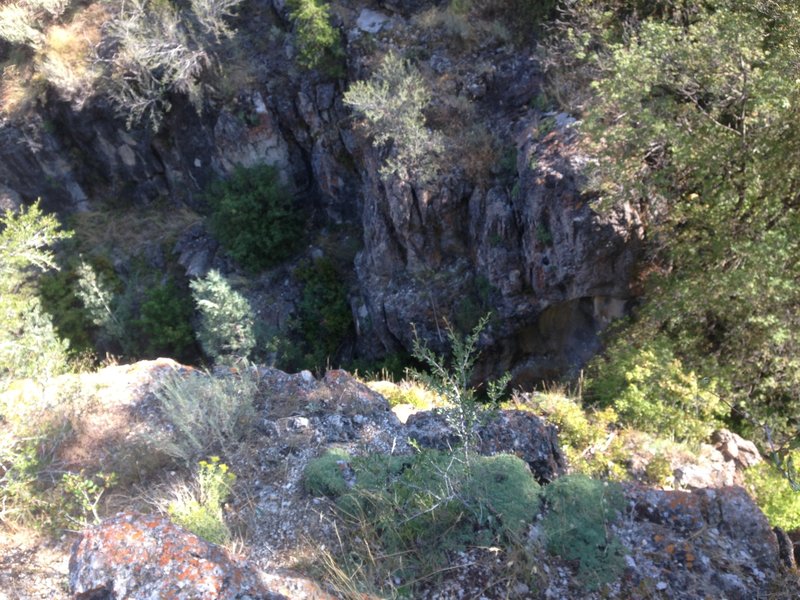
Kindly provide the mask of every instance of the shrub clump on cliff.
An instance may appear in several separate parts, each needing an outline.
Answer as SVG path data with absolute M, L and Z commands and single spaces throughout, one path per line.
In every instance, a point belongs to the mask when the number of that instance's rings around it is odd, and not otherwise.
M 294 203 L 290 190 L 281 182 L 276 168 L 268 164 L 249 168 L 238 168 L 229 179 L 219 181 L 211 185 L 206 194 L 211 210 L 208 222 L 211 230 L 234 259 L 249 271 L 258 271 L 275 265 L 292 256 L 296 249 L 302 233 L 302 218 Z

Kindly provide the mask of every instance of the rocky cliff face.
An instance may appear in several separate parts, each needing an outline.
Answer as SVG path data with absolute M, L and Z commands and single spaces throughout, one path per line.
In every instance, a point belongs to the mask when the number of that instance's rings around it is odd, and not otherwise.
M 379 174 L 385 152 L 359 131 L 341 99 L 348 83 L 298 71 L 291 60 L 291 38 L 264 36 L 269 27 L 290 28 L 282 1 L 254 6 L 240 23 L 240 35 L 254 69 L 250 83 L 225 104 L 210 100 L 201 116 L 178 98 L 161 131 L 127 130 L 100 97 L 84 99 L 80 107 L 52 98 L 22 122 L 0 121 L 0 193 L 11 201 L 43 199 L 49 207 L 64 212 L 84 210 L 101 200 L 144 204 L 163 198 L 197 208 L 204 185 L 240 165 L 272 163 L 315 211 L 314 223 L 322 228 L 345 223 L 360 228 L 363 245 L 355 260 L 350 300 L 362 355 L 377 356 L 411 348 L 414 331 L 434 347 L 443 347 L 445 319 L 465 331 L 490 309 L 494 316 L 481 341 L 493 363 L 484 365 L 482 375 L 511 369 L 518 384 L 557 376 L 578 368 L 597 348 L 597 333 L 609 320 L 624 313 L 642 233 L 634 210 L 599 215 L 590 207 L 583 175 L 588 161 L 576 147 L 572 118 L 535 109 L 542 79 L 530 45 L 516 46 L 487 38 L 466 51 L 439 29 L 419 26 L 419 11 L 430 3 L 381 3 L 370 11 L 352 2 L 337 3 L 335 17 L 347 40 L 349 81 L 366 78 L 374 64 L 370 57 L 410 41 L 420 69 L 435 89 L 430 121 L 449 129 L 447 105 L 467 106 L 472 119 L 482 124 L 503 165 L 469 162 L 481 145 L 464 147 L 451 134 L 447 163 L 432 182 L 404 181 Z M 179 246 L 181 263 L 193 278 L 213 266 L 229 266 L 202 227 L 189 232 Z

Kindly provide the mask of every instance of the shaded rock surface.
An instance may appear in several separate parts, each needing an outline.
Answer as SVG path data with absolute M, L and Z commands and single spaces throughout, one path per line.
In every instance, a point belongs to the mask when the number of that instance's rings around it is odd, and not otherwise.
M 492 455 L 504 453 L 516 455 L 527 463 L 539 483 L 548 483 L 565 472 L 566 462 L 558 442 L 555 426 L 545 424 L 542 420 L 528 412 L 513 410 L 500 410 L 484 422 L 478 424 L 475 429 L 478 441 L 477 451 L 485 455 Z M 459 442 L 458 437 L 443 414 L 433 411 L 422 411 L 411 415 L 406 422 L 406 435 L 422 447 L 443 450 L 457 446 Z

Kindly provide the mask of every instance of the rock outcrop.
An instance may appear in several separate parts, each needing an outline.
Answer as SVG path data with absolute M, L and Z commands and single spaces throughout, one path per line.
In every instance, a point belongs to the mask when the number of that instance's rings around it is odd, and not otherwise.
M 402 425 L 383 397 L 343 371 L 331 371 L 319 380 L 308 372 L 289 374 L 270 368 L 258 368 L 259 400 L 255 434 L 230 466 L 246 491 L 227 505 L 225 513 L 247 520 L 248 563 L 242 562 L 170 523 L 166 518 L 127 511 L 84 531 L 73 547 L 68 579 L 75 598 L 243 598 L 279 598 L 331 600 L 324 589 L 290 570 L 298 558 L 312 556 L 323 548 L 335 553 L 345 529 L 328 499 L 309 496 L 303 482 L 307 463 L 334 448 L 353 456 L 412 453 L 409 437 L 426 446 L 444 448 L 457 441 L 441 417 L 430 411 L 417 412 Z M 536 572 L 509 578 L 511 556 L 482 545 L 453 554 L 451 568 L 427 586 L 419 585 L 415 599 L 484 596 L 488 598 L 602 598 L 699 600 L 707 598 L 734 600 L 766 597 L 780 589 L 787 600 L 800 586 L 782 567 L 790 562 L 791 540 L 776 534 L 742 487 L 726 486 L 685 491 L 655 489 L 628 482 L 623 486 L 626 503 L 605 527 L 624 546 L 624 570 L 605 590 L 587 590 L 576 575 L 576 565 L 548 552 L 540 520 L 536 519 L 521 541 Z M 83 376 L 69 388 L 93 396 L 75 425 L 76 438 L 57 459 L 71 470 L 92 473 L 102 469 L 118 471 L 121 480 L 145 482 L 155 473 L 163 475 L 166 466 L 148 455 L 154 451 L 140 441 L 168 431 L 156 396 L 166 374 L 175 373 L 195 378 L 233 376 L 228 368 L 208 375 L 166 359 L 111 367 Z M 564 465 L 554 430 L 533 414 L 502 410 L 479 429 L 483 453 L 512 452 L 526 461 L 544 484 L 561 475 Z M 750 462 L 749 444 L 723 432 L 714 437 L 721 453 Z M 24 565 L 5 565 L 14 573 L 0 579 L 18 587 L 25 576 Z M 57 402 L 68 381 L 54 381 L 45 395 Z M 130 462 L 129 473 L 117 469 Z
M 713 432 L 712 439 L 713 445 L 707 444 L 701 444 L 699 452 L 693 461 L 675 466 L 674 471 L 675 485 L 684 488 L 694 489 L 723 487 L 737 485 L 744 485 L 744 471 L 749 468 L 759 463 L 763 460 L 754 443 L 744 439 L 738 435 L 725 429 Z
M 649 592 L 657 597 L 686 599 L 725 598 L 729 600 L 745 600 L 766 596 L 774 577 L 781 569 L 778 541 L 766 519 L 743 489 L 739 487 L 685 491 L 662 491 L 631 487 L 627 492 L 632 508 L 629 520 L 624 519 L 614 529 L 630 552 L 619 598 L 645 598 Z
M 637 215 L 630 207 L 602 215 L 593 211 L 582 174 L 589 160 L 576 149 L 572 118 L 531 107 L 541 91 L 541 73 L 531 48 L 513 48 L 491 37 L 465 54 L 438 31 L 419 27 L 416 13 L 432 3 L 385 3 L 366 12 L 343 1 L 335 21 L 347 34 L 348 80 L 366 79 L 374 68 L 372 58 L 408 37 L 420 45 L 418 66 L 436 92 L 430 111 L 440 113 L 438 127 L 447 128 L 449 104 L 466 108 L 469 122 L 480 121 L 485 141 L 465 149 L 457 137 L 449 141 L 439 175 L 430 182 L 406 181 L 380 173 L 387 149 L 374 147 L 371 138 L 361 134 L 341 98 L 348 84 L 314 72 L 299 75 L 279 37 L 264 40 L 264 30 L 292 27 L 283 2 L 275 2 L 273 11 L 253 8 L 241 22 L 239 36 L 254 76 L 247 88 L 225 98 L 209 97 L 202 114 L 177 97 L 158 134 L 143 126 L 128 131 L 101 96 L 82 98 L 80 105 L 59 100 L 54 93 L 22 123 L 0 119 L 0 181 L 2 194 L 29 202 L 41 197 L 47 206 L 63 213 L 89 209 L 101 198 L 115 198 L 124 204 L 145 205 L 159 199 L 199 209 L 205 185 L 238 167 L 264 163 L 276 165 L 304 205 L 314 206 L 314 227 L 345 226 L 361 229 L 362 248 L 352 266 L 350 297 L 361 355 L 372 357 L 412 348 L 414 332 L 433 347 L 444 348 L 443 326 L 445 319 L 466 331 L 489 310 L 495 315 L 480 344 L 494 357 L 480 366 L 479 378 L 511 369 L 518 385 L 576 370 L 597 349 L 597 332 L 625 311 L 642 234 Z M 213 268 L 236 270 L 203 228 L 193 228 L 179 243 L 180 263 L 191 278 Z M 468 154 L 486 152 L 483 165 Z
M 76 600 L 113 600 L 127 598 L 171 598 L 177 600 L 243 600 L 247 598 L 262 598 L 266 600 L 286 600 L 285 596 L 268 591 L 259 580 L 257 574 L 234 560 L 220 548 L 178 527 L 165 518 L 131 513 L 123 513 L 83 532 L 75 544 L 70 561 L 69 582 L 71 592 Z
M 548 483 L 566 471 L 566 462 L 558 442 L 556 428 L 551 425 L 547 425 L 539 418 L 528 412 L 515 410 L 502 410 L 490 416 L 487 420 L 476 425 L 474 432 L 478 441 L 476 450 L 484 455 L 513 454 L 525 461 L 533 474 L 540 483 Z M 419 411 L 407 419 L 405 432 L 406 436 L 424 448 L 443 450 L 457 446 L 459 442 L 458 436 L 444 415 L 435 411 Z

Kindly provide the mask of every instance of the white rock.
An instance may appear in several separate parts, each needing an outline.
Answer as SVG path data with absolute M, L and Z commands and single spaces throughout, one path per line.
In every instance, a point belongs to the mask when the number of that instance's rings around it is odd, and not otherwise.
M 390 17 L 382 13 L 365 8 L 360 13 L 356 23 L 357 27 L 362 31 L 373 34 L 379 32 L 388 21 L 389 21 Z

